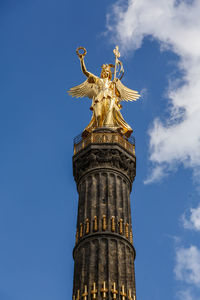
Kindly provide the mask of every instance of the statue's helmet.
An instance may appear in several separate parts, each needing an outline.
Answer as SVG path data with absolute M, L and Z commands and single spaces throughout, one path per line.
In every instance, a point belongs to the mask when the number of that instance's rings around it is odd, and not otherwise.
M 112 73 L 111 68 L 112 66 L 107 64 L 103 64 L 101 68 L 102 68 L 101 75 L 102 78 L 108 77 L 110 81 L 112 78 Z

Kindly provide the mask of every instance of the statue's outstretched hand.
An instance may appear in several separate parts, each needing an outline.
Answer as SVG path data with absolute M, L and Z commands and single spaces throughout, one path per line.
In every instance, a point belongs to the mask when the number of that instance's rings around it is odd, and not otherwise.
M 80 60 L 82 61 L 87 53 L 86 49 L 83 47 L 78 47 L 76 50 L 76 52 Z M 83 50 L 83 53 L 80 52 L 80 50 Z

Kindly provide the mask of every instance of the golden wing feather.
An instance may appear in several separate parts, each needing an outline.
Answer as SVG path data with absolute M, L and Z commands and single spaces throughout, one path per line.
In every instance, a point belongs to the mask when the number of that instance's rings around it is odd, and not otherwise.
M 82 83 L 81 84 L 71 88 L 67 91 L 70 96 L 78 98 L 87 97 L 91 99 L 95 96 L 95 91 L 94 84 L 89 82 L 88 79 Z
M 123 85 L 119 79 L 115 79 L 117 80 L 115 81 L 117 90 L 119 92 L 119 96 L 120 100 L 131 101 L 135 101 L 140 98 L 140 94 L 137 91 L 133 90 L 132 90 L 128 88 L 124 85 Z

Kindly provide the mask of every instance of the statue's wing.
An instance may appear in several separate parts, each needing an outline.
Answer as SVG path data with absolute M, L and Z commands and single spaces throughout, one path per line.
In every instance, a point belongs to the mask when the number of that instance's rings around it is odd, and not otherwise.
M 123 85 L 119 79 L 116 79 L 115 83 L 118 94 L 119 92 L 118 98 L 119 96 L 120 100 L 131 101 L 137 101 L 135 100 L 139 99 L 140 95 L 137 91 L 133 90 L 130 89 Z
M 88 79 L 79 85 L 71 88 L 70 89 L 68 92 L 72 97 L 80 98 L 84 97 L 93 98 L 96 94 L 95 90 L 96 92 L 95 86 L 96 88 L 95 82 L 95 78 L 93 78 L 89 77 Z

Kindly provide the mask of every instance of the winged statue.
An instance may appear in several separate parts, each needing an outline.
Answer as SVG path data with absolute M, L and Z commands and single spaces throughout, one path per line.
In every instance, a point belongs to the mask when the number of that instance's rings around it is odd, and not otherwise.
M 115 129 L 123 135 L 129 137 L 133 131 L 131 127 L 127 124 L 122 115 L 120 111 L 122 107 L 121 101 L 136 101 L 140 96 L 138 92 L 128 88 L 121 82 L 124 72 L 123 65 L 119 59 L 120 55 L 117 45 L 113 51 L 115 56 L 115 65 L 111 64 L 103 64 L 101 68 L 101 73 L 99 77 L 91 73 L 87 70 L 85 65 L 84 58 L 87 52 L 85 48 L 81 47 L 77 48 L 76 52 L 80 60 L 82 72 L 87 78 L 84 82 L 77 86 L 71 88 L 68 92 L 72 97 L 80 98 L 85 97 L 92 99 L 92 104 L 90 108 L 93 112 L 91 120 L 87 127 L 85 129 L 83 133 L 87 134 L 100 127 L 106 127 L 110 128 Z M 114 73 L 114 77 L 112 81 L 112 79 Z

